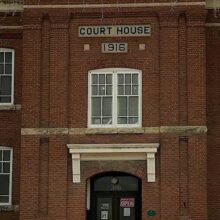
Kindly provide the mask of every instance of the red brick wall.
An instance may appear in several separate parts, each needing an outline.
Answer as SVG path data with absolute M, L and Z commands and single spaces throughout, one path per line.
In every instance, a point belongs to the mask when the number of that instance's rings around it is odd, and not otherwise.
M 12 205 L 19 206 L 20 203 L 19 198 L 20 200 L 20 140 L 21 114 L 21 110 L 0 110 L 0 146 L 4 146 L 13 148 L 13 171 L 12 196 Z M 21 98 L 22 76 L 22 30 L 17 29 L 13 30 L 4 30 L 0 29 L 0 48 L 9 48 L 15 50 L 15 72 L 14 99 L 14 103 L 21 106 Z M 20 19 L 20 15 L 11 16 L 9 15 L 1 14 L 0 19 L 0 25 L 11 26 L 16 26 L 21 25 Z M 0 212 L 0 220 L 15 220 L 19 219 L 19 207 L 14 211 L 10 211 Z
M 18 55 L 16 62 L 16 104 L 22 104 L 21 124 L 19 111 L 8 112 L 0 111 L 1 127 L 0 139 L 3 144 L 14 147 L 15 158 L 14 163 L 14 169 L 13 204 L 20 204 L 20 220 L 58 220 L 85 219 L 86 189 L 86 179 L 100 172 L 111 171 L 118 171 L 127 172 L 140 177 L 142 181 L 142 220 L 147 220 L 146 212 L 149 208 L 156 210 L 157 216 L 151 219 L 171 220 L 184 219 L 207 220 L 206 177 L 206 135 L 176 134 L 156 134 L 60 135 L 21 135 L 21 152 L 20 151 L 20 128 L 87 128 L 88 98 L 88 71 L 93 69 L 113 67 L 135 68 L 143 71 L 142 118 L 143 127 L 176 126 L 206 126 L 206 91 L 205 62 L 205 12 L 203 7 L 195 7 L 132 9 L 107 9 L 102 13 L 101 9 L 71 10 L 24 10 L 22 20 L 23 28 L 22 39 L 2 39 L 0 43 L 1 47 L 14 47 Z M 156 156 L 156 183 L 148 183 L 146 176 L 146 161 L 119 162 L 81 162 L 81 184 L 72 183 L 71 156 L 66 148 L 68 143 L 160 143 L 160 148 Z M 92 38 L 78 38 L 78 25 L 98 25 L 100 24 L 150 24 L 152 28 L 152 36 L 145 38 Z M 125 54 L 101 54 L 100 44 L 107 41 L 122 42 L 129 42 L 129 52 Z M 0 220 L 18 219 L 18 213 L 0 213 Z M 16 19 L 9 17 L 12 21 L 8 21 L 7 25 L 20 24 Z M 146 51 L 138 51 L 139 44 L 146 43 Z M 83 44 L 90 44 L 90 51 L 83 51 Z M 21 154 L 21 182 L 19 181 L 20 159 Z M 21 31 L 3 31 L 3 33 L 21 33 Z M 28 0 L 28 4 L 39 2 Z
M 67 15 L 64 10 L 47 11 L 43 16 L 42 11 L 25 10 L 24 14 L 23 49 L 24 54 L 22 100 L 23 104 L 22 123 L 22 128 L 54 127 L 87 128 L 87 117 L 88 71 L 93 69 L 113 67 L 137 68 L 143 71 L 143 92 L 142 96 L 143 106 L 143 127 L 161 126 L 206 125 L 205 91 L 205 45 L 204 10 L 198 6 L 198 9 L 182 13 L 185 9 L 170 11 L 170 9 L 148 9 L 148 14 L 141 9 L 137 15 L 130 13 L 114 11 L 103 15 L 98 11 L 92 10 L 96 14 L 75 13 Z M 75 219 L 80 220 L 85 219 L 86 185 L 86 179 L 97 173 L 107 171 L 125 171 L 141 177 L 142 181 L 142 219 L 147 220 L 146 211 L 151 208 L 157 210 L 157 216 L 153 219 L 174 219 L 187 218 L 203 220 L 207 219 L 206 186 L 206 135 L 196 135 L 179 137 L 179 134 L 117 134 L 113 135 L 55 135 L 50 137 L 44 136 L 22 136 L 21 189 L 21 208 L 20 219 Z M 159 141 L 160 149 L 156 156 L 156 183 L 148 183 L 146 177 L 146 162 L 81 162 L 81 184 L 72 184 L 71 165 L 71 159 L 66 144 L 71 143 L 150 143 Z M 152 37 L 142 38 L 101 39 L 77 38 L 78 25 L 117 24 L 150 24 L 152 28 Z M 125 54 L 101 54 L 100 44 L 105 41 L 128 42 L 129 46 L 129 52 Z M 146 51 L 138 51 L 138 45 L 145 42 L 146 46 Z M 83 51 L 83 44 L 90 44 L 91 51 Z
M 219 174 L 220 164 L 219 160 L 220 156 L 219 142 L 220 143 L 219 137 L 220 133 L 220 112 L 219 97 L 220 91 L 219 87 L 220 79 L 219 72 L 220 74 L 220 27 L 215 26 L 211 27 L 210 25 L 214 23 L 220 24 L 220 14 L 213 11 L 209 11 L 207 18 L 207 25 L 209 25 L 206 29 L 206 40 L 207 70 L 207 113 L 208 135 L 208 191 L 208 202 L 209 220 L 215 220 L 220 218 L 220 200 L 219 196 L 220 188 L 220 179 Z

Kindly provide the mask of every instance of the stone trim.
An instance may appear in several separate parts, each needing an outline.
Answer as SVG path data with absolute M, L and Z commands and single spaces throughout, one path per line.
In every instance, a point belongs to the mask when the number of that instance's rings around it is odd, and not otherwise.
M 13 211 L 18 212 L 19 210 L 19 205 L 0 205 L 0 212 L 9 212 Z
M 88 135 L 109 134 L 158 134 L 163 133 L 178 134 L 185 135 L 198 134 L 202 134 L 207 133 L 207 127 L 205 126 L 162 126 L 160 127 L 153 127 L 131 128 L 93 128 L 95 129 L 87 128 L 22 128 L 21 131 L 21 135 L 49 135 L 47 136 L 54 135 Z
M 220 23 L 206 23 L 205 26 L 208 27 L 220 27 Z
M 81 161 L 107 160 L 111 160 L 113 161 L 118 160 L 122 160 L 117 155 L 125 154 L 129 160 L 143 160 L 143 155 L 147 156 L 146 157 L 147 163 L 147 176 L 148 182 L 156 182 L 155 154 L 159 147 L 159 143 L 137 143 L 133 144 L 67 144 L 68 149 L 69 147 L 69 152 L 72 156 L 72 169 L 73 183 L 80 183 L 81 179 L 80 174 L 80 165 Z M 89 156 L 82 159 L 82 155 L 91 155 Z M 102 156 L 102 158 L 99 157 L 100 153 Z M 135 153 L 139 153 L 139 157 L 138 154 L 134 155 Z
M 10 26 L 2 25 L 1 27 L 0 25 L 0 30 L 10 30 L 19 29 L 23 29 L 23 26 Z
M 46 8 L 70 8 L 68 9 L 75 8 L 98 8 L 116 8 L 120 7 L 123 8 L 142 7 L 159 7 L 182 6 L 204 6 L 207 4 L 204 2 L 169 2 L 165 3 L 128 3 L 110 4 L 78 4 L 60 5 L 24 5 L 24 8 L 30 9 L 31 8 L 39 9 Z
M 218 0 L 206 0 L 206 8 L 209 9 L 216 9 L 220 8 L 220 1 Z
M 109 4 L 81 4 L 51 5 L 35 5 L 15 4 L 10 4 L 0 3 L 0 12 L 7 12 L 22 11 L 25 9 L 83 9 L 87 8 L 91 9 L 98 8 L 119 8 L 117 7 L 123 8 L 127 8 L 140 7 L 138 8 L 147 7 L 163 7 L 192 6 L 206 6 L 208 10 L 209 9 L 213 9 L 218 8 L 220 7 L 220 2 L 216 3 L 212 0 L 207 0 L 207 4 L 206 2 L 175 2 L 155 3 L 157 2 L 149 3 L 129 3 Z
M 160 129 L 160 133 L 172 133 L 184 135 L 187 134 L 200 134 L 207 133 L 207 127 L 205 126 L 161 126 Z
M 21 135 L 68 135 L 69 133 L 69 129 L 67 128 L 22 128 L 21 131 Z
M 14 105 L 0 105 L 0 111 L 11 110 L 21 110 L 21 104 L 18 104 Z
M 12 4 L 0 3 L 0 12 L 12 12 L 23 11 L 23 5 L 21 4 L 16 3 Z

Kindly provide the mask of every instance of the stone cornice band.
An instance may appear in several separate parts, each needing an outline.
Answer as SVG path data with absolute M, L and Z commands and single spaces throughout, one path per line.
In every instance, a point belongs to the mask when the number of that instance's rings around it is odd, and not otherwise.
M 116 4 L 118 3 L 112 4 L 73 4 L 53 5 L 40 5 L 36 4 L 32 5 L 14 4 L 10 4 L 0 3 L 0 11 L 9 11 L 7 12 L 14 11 L 22 11 L 25 9 L 87 9 L 109 8 L 130 8 L 137 7 L 135 8 L 150 7 L 168 7 L 187 6 L 206 6 L 206 2 L 202 1 L 200 2 L 175 2 L 155 3 L 157 2 L 149 3 L 122 3 Z M 214 4 L 209 4 L 209 8 L 210 7 Z
M 159 127 L 153 127 L 131 128 L 22 128 L 21 131 L 21 135 L 37 135 L 41 136 L 47 135 L 45 136 L 60 135 L 77 135 L 108 134 L 156 134 L 165 133 L 176 134 L 185 135 L 202 134 L 207 133 L 207 127 L 205 126 L 161 126 Z

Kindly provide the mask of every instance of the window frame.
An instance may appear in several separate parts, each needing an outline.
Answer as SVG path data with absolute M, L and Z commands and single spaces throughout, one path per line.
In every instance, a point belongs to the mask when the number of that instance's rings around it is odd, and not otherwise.
M 10 152 L 10 170 L 9 185 L 9 202 L 7 203 L 1 203 L 0 201 L 0 206 L 12 205 L 12 183 L 13 167 L 13 149 L 10 147 L 0 146 L 0 150 L 9 150 Z
M 142 71 L 137 69 L 125 68 L 104 68 L 102 69 L 90 70 L 88 73 L 88 117 L 87 124 L 88 128 L 137 128 L 142 127 Z M 118 79 L 117 75 L 119 74 L 138 74 L 138 93 L 139 91 L 138 98 L 139 105 L 138 114 L 138 121 L 140 121 L 136 124 L 117 124 L 117 116 L 118 118 L 117 112 L 118 114 L 117 107 L 118 107 L 117 102 L 118 84 L 117 79 Z M 92 86 L 92 75 L 94 74 L 112 74 L 112 124 L 92 124 L 92 108 L 91 104 L 92 92 L 91 90 Z
M 6 48 L 0 48 L 0 52 L 11 52 L 12 54 L 12 72 L 11 77 L 12 75 L 11 84 L 11 102 L 0 102 L 0 106 L 7 105 L 13 105 L 14 103 L 14 79 L 15 63 L 15 51 L 14 49 Z

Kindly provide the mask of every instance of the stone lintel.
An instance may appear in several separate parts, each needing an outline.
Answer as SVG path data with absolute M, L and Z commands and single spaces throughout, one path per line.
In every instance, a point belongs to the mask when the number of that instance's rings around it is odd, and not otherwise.
M 74 135 L 88 135 L 109 134 L 154 134 L 165 133 L 182 135 L 187 136 L 185 135 L 190 135 L 203 134 L 207 133 L 207 127 L 205 126 L 161 126 L 159 127 L 153 127 L 131 128 L 22 128 L 21 131 L 21 135 Z
M 148 182 L 155 182 L 156 178 L 155 165 L 155 154 L 159 147 L 159 143 L 138 143 L 134 144 L 67 144 L 67 145 L 72 156 L 72 167 L 73 179 L 73 183 L 79 183 L 81 178 L 80 175 L 80 162 L 83 155 L 93 155 L 89 157 L 84 157 L 83 161 L 95 161 L 95 160 L 99 161 L 101 159 L 96 157 L 100 154 L 102 154 L 102 160 L 109 160 L 113 161 L 118 160 L 118 155 L 125 154 L 123 155 L 128 156 L 129 160 L 143 160 L 142 154 L 136 155 L 138 154 L 134 155 L 134 153 L 141 153 L 146 155 L 147 163 L 147 176 Z M 111 155 L 111 157 L 108 156 Z

